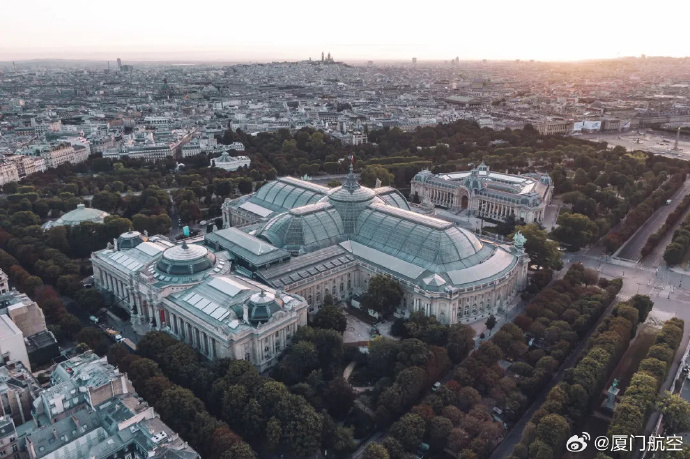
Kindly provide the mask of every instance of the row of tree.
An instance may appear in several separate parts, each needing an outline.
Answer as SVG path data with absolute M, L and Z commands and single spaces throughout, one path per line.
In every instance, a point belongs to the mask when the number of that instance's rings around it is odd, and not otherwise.
M 625 219 L 619 228 L 607 234 L 604 239 L 604 243 L 608 252 L 613 253 L 639 229 L 649 217 L 671 197 L 682 186 L 687 174 L 683 171 L 672 175 L 669 181 L 662 184 L 656 189 L 643 201 L 628 212 Z
M 673 266 L 681 263 L 690 249 L 690 215 L 688 215 L 674 232 L 672 239 L 668 246 L 665 249 L 663 256 L 664 259 L 669 266 Z
M 641 256 L 645 257 L 651 253 L 660 241 L 666 234 L 680 219 L 685 212 L 690 206 L 690 195 L 686 195 L 676 207 L 667 217 L 664 223 L 657 231 L 650 235 L 641 251 Z
M 214 459 L 254 459 L 256 455 L 250 446 L 246 443 L 223 422 L 209 413 L 201 400 L 190 390 L 176 384 L 166 377 L 155 361 L 132 354 L 121 344 L 115 344 L 110 349 L 107 360 L 127 374 L 137 391 L 160 415 L 162 420 L 174 430 L 202 456 Z
M 590 406 L 599 401 L 601 392 L 607 380 L 627 349 L 630 341 L 635 334 L 638 322 L 645 320 L 653 304 L 648 297 L 637 296 L 628 303 L 619 303 L 610 315 L 604 319 L 588 342 L 587 350 L 584 356 L 573 369 L 567 370 L 563 380 L 550 391 L 546 400 L 534 414 L 524 429 L 521 442 L 517 444 L 513 452 L 513 459 L 525 459 L 529 457 L 560 457 L 565 451 L 566 440 L 571 436 L 571 426 L 578 426 L 589 412 Z
M 665 380 L 683 336 L 684 324 L 683 319 L 673 318 L 664 323 L 660 332 L 657 336 L 654 344 L 649 350 L 646 358 L 641 361 L 637 371 L 633 376 L 620 401 L 615 407 L 612 420 L 608 432 L 608 436 L 617 435 L 634 436 L 642 434 L 646 422 L 653 409 L 658 398 L 658 393 Z M 614 457 L 624 458 L 629 456 L 630 451 L 613 452 Z M 631 451 L 636 451 L 639 449 L 634 447 Z

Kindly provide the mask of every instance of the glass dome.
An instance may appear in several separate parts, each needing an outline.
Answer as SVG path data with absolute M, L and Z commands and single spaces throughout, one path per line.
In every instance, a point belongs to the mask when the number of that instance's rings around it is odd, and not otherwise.
M 118 250 L 124 250 L 134 248 L 141 243 L 145 241 L 145 237 L 141 235 L 141 233 L 137 231 L 131 231 L 121 234 L 118 238 Z
M 343 227 L 346 234 L 353 234 L 355 230 L 356 221 L 363 210 L 370 204 L 374 202 L 382 204 L 386 204 L 383 200 L 377 196 L 375 190 L 360 186 L 355 179 L 352 167 L 352 164 L 346 180 L 343 185 L 330 191 L 326 197 L 321 199 L 322 202 L 326 200 L 333 206 L 340 215 L 343 223 Z
M 163 254 L 162 258 L 157 264 L 157 269 L 168 274 L 179 275 L 195 274 L 213 267 L 215 263 L 215 256 L 205 247 L 197 245 L 188 245 L 184 241 L 183 244 L 167 249 Z
M 279 311 L 281 307 L 273 294 L 268 292 L 263 291 L 260 293 L 256 293 L 251 296 L 248 303 L 249 311 L 249 319 L 250 323 L 255 324 L 266 322 L 271 318 L 274 313 Z

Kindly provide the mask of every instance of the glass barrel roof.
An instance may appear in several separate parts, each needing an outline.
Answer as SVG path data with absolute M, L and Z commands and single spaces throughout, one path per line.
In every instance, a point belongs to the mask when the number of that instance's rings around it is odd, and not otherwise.
M 388 206 L 372 205 L 362 212 L 357 222 L 356 234 L 354 240 L 367 246 L 434 272 L 444 272 L 450 269 L 463 269 L 481 262 L 491 255 L 493 249 L 483 246 L 473 234 L 446 222 Z
M 328 189 L 324 187 L 288 177 L 284 177 L 272 182 L 269 182 L 258 190 L 255 195 L 250 198 L 250 201 L 275 211 L 284 210 L 302 206 L 316 202 L 325 195 Z
M 312 205 L 304 206 L 279 215 L 270 220 L 257 235 L 267 240 L 271 243 L 279 247 L 294 251 L 325 247 L 341 241 L 344 237 L 343 223 L 337 211 L 328 203 L 318 203 Z

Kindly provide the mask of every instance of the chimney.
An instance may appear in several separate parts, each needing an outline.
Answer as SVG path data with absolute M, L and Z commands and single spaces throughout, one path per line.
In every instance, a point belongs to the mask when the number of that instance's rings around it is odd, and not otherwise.
M 71 417 L 78 430 L 80 426 L 80 424 L 78 420 L 74 414 L 72 414 Z
M 243 306 L 243 321 L 246 323 L 248 323 L 248 307 L 245 303 Z

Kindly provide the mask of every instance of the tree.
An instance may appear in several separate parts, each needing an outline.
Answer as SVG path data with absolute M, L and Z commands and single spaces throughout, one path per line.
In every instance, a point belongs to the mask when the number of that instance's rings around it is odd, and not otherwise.
M 112 365 L 117 367 L 122 359 L 126 356 L 130 354 L 129 348 L 121 343 L 117 343 L 109 347 L 107 358 L 108 362 Z
M 94 288 L 89 289 L 83 289 L 77 292 L 76 297 L 77 303 L 82 310 L 89 314 L 93 314 L 97 312 L 105 306 L 105 302 L 101 293 Z
M 409 413 L 404 415 L 390 427 L 390 436 L 399 441 L 403 448 L 409 452 L 416 451 L 419 445 L 422 441 L 426 430 L 426 423 L 421 417 L 415 414 Z
M 247 178 L 242 178 L 238 183 L 237 185 L 238 189 L 241 194 L 247 194 L 252 192 L 253 188 L 253 183 L 251 179 Z
M 279 446 L 282 434 L 282 429 L 280 421 L 275 417 L 271 417 L 268 421 L 266 425 L 266 432 L 265 432 L 267 443 L 269 449 L 274 450 Z
M 395 178 L 396 177 L 383 166 L 379 165 L 368 165 L 361 172 L 360 183 L 367 187 L 374 187 L 377 179 L 381 181 L 381 186 L 390 186 Z
M 678 394 L 674 394 L 666 391 L 657 404 L 658 409 L 662 413 L 664 426 L 666 435 L 678 434 L 682 432 L 686 432 L 690 431 L 690 402 L 687 401 Z
M 667 264 L 672 266 L 680 263 L 685 255 L 686 251 L 686 248 L 678 243 L 674 242 L 666 247 L 663 257 Z
M 105 333 L 99 329 L 91 327 L 86 327 L 79 332 L 76 336 L 78 343 L 83 343 L 99 355 L 103 355 L 107 353 L 109 344 Z
M 400 342 L 396 340 L 382 336 L 379 336 L 368 342 L 369 358 L 369 368 L 378 375 L 385 376 L 392 374 L 397 360 L 397 356 L 400 349 Z
M 315 316 L 313 322 L 314 327 L 325 329 L 331 329 L 341 333 L 343 333 L 347 326 L 347 319 L 340 308 L 331 304 L 326 304 L 320 308 L 320 309 Z
M 636 294 L 631 298 L 629 302 L 631 306 L 638 310 L 639 316 L 639 323 L 644 323 L 649 313 L 652 309 L 654 304 L 650 297 L 646 295 L 642 295 Z
M 525 250 L 530 258 L 531 264 L 537 265 L 537 270 L 543 267 L 556 270 L 560 270 L 563 266 L 559 249 L 558 243 L 548 239 L 546 231 L 539 228 L 537 224 L 532 223 L 524 226 L 517 226 L 515 231 L 520 231 L 526 239 Z
M 355 394 L 352 388 L 344 378 L 340 377 L 332 380 L 329 384 L 324 394 L 324 402 L 329 413 L 336 419 L 342 419 L 347 414 L 354 404 Z
M 75 316 L 71 314 L 67 313 L 61 318 L 59 323 L 60 331 L 66 335 L 69 339 L 73 339 L 78 334 L 82 327 L 80 320 Z
M 496 326 L 497 321 L 495 316 L 492 313 L 487 319 L 485 323 L 487 330 L 489 330 L 489 334 L 491 334 L 492 329 Z
M 468 325 L 462 324 L 454 324 L 449 327 L 447 348 L 448 356 L 452 362 L 456 364 L 463 360 L 474 346 L 474 342 L 475 330 Z
M 363 455 L 363 459 L 390 459 L 388 452 L 384 446 L 378 443 L 370 443 L 364 451 Z
M 335 179 L 331 179 L 327 184 L 327 185 L 329 188 L 333 188 L 341 186 L 342 184 L 339 180 Z
M 536 441 L 540 440 L 547 444 L 557 453 L 565 442 L 567 437 L 570 432 L 570 428 L 567 421 L 561 416 L 557 414 L 550 414 L 543 417 L 538 424 L 536 434 Z
M 562 213 L 557 220 L 558 226 L 551 234 L 553 238 L 571 247 L 575 252 L 584 246 L 594 243 L 598 239 L 599 233 L 597 225 L 586 216 L 578 213 Z
M 429 423 L 429 439 L 430 447 L 435 451 L 442 451 L 445 447 L 449 436 L 453 428 L 453 424 L 449 419 L 439 416 L 435 416 Z
M 221 457 L 221 459 L 255 459 L 256 455 L 252 449 L 247 443 L 243 442 L 239 442 L 231 446 Z
M 370 309 L 385 316 L 394 310 L 400 303 L 403 297 L 403 291 L 398 281 L 389 276 L 383 275 L 375 275 L 370 278 L 367 291 L 363 296 L 361 302 L 365 309 Z

